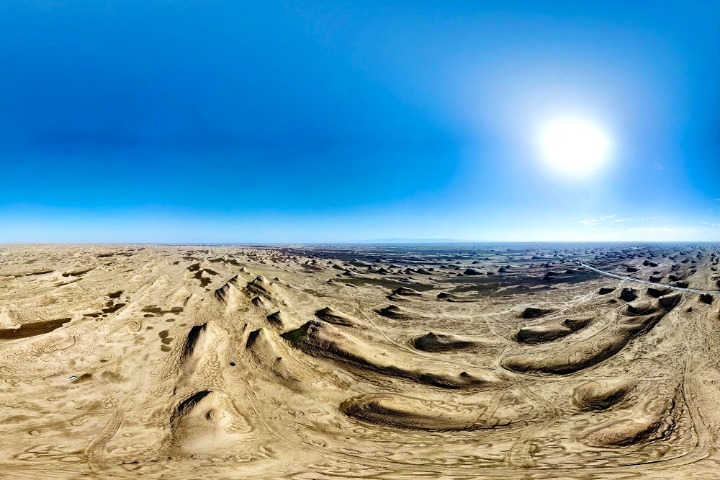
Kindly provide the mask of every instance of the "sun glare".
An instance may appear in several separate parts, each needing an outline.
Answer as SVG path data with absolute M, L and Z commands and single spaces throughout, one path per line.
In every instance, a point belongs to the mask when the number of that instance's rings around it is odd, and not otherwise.
M 553 168 L 568 176 L 585 176 L 597 170 L 597 168 L 607 161 L 610 153 L 611 143 L 607 134 L 595 124 L 584 120 L 574 119 L 567 119 L 548 124 L 542 131 L 540 137 L 540 148 L 543 159 Z

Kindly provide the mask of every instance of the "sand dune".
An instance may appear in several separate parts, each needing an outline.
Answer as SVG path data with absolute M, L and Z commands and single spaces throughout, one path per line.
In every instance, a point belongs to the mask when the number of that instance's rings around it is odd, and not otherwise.
M 320 319 L 328 323 L 344 326 L 350 326 L 357 325 L 359 322 L 351 316 L 344 313 L 336 310 L 330 307 L 326 307 L 315 312 L 315 316 Z
M 720 251 L 712 245 L 626 247 L 622 246 L 433 248 L 278 247 L 0 246 L 0 435 L 0 472 L 3 478 L 357 478 L 715 478 L 719 464 L 720 410 L 717 400 L 720 371 L 716 359 L 720 342 L 718 293 Z M 653 276 L 666 282 L 651 286 L 639 282 Z M 585 264 L 621 278 L 607 277 L 580 265 Z M 681 281 L 692 290 L 672 290 Z
M 591 337 L 564 346 L 552 352 L 540 353 L 529 353 L 507 357 L 502 362 L 503 367 L 520 372 L 537 372 L 561 374 L 572 373 L 595 365 L 613 356 L 639 335 L 645 334 L 657 324 L 665 315 L 667 311 L 672 309 L 680 299 L 681 293 L 659 298 L 658 308 L 651 309 L 652 313 L 646 315 L 638 316 L 633 313 L 629 318 L 617 317 L 612 320 L 610 325 L 599 333 Z
M 552 341 L 566 336 L 572 333 L 582 329 L 589 325 L 594 320 L 591 318 L 567 318 L 563 319 L 554 319 L 522 327 L 517 333 L 516 338 L 519 342 L 531 344 L 532 343 L 539 343 Z
M 379 348 L 341 331 L 326 322 L 310 321 L 298 329 L 286 333 L 282 336 L 304 352 L 315 356 L 334 360 L 338 362 L 374 371 L 385 375 L 404 378 L 417 382 L 447 388 L 478 387 L 501 381 L 497 375 L 484 371 L 469 373 L 465 371 L 455 373 L 433 368 L 426 365 L 418 369 L 410 359 L 404 359 L 400 352 L 393 355 L 388 351 Z
M 414 347 L 419 350 L 432 352 L 451 351 L 471 349 L 482 347 L 486 343 L 481 341 L 470 339 L 457 335 L 442 333 L 429 332 L 428 334 L 416 338 L 413 342 Z

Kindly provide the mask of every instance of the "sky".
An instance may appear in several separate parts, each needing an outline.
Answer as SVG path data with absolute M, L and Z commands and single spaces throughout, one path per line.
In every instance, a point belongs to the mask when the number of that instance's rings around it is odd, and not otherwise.
M 720 241 L 720 2 L 715 0 L 647 1 L 356 1 L 2 0 L 0 12 L 0 242 L 275 243 L 449 240 L 466 241 Z M 544 128 L 567 119 L 579 119 L 601 130 L 612 146 L 601 164 L 579 176 L 550 165 L 540 145 Z

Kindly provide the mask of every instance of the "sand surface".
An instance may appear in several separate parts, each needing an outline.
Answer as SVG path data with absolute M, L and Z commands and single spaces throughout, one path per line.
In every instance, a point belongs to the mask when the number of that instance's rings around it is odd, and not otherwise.
M 223 479 L 280 478 L 313 479 L 348 478 L 718 478 L 720 474 L 720 274 L 718 245 L 658 246 L 509 246 L 479 247 L 312 247 L 280 248 L 156 246 L 0 246 L 0 478 L 192 478 Z M 608 277 L 581 264 L 622 277 Z M 664 284 L 692 290 L 665 289 Z

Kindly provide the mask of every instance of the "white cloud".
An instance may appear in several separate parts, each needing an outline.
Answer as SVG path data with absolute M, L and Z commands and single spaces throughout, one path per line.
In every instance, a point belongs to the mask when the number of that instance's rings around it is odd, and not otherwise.
M 655 216 L 637 217 L 619 217 L 614 214 L 600 217 L 592 217 L 580 221 L 581 224 L 593 226 L 596 225 L 612 223 L 642 223 L 646 222 L 655 221 L 659 218 Z
M 657 241 L 715 241 L 720 240 L 720 223 L 710 221 L 706 221 L 700 224 L 683 224 L 674 222 L 664 218 L 655 216 L 633 217 L 620 217 L 616 215 L 608 215 L 599 217 L 592 217 L 578 221 L 585 226 L 587 235 L 608 240 Z

